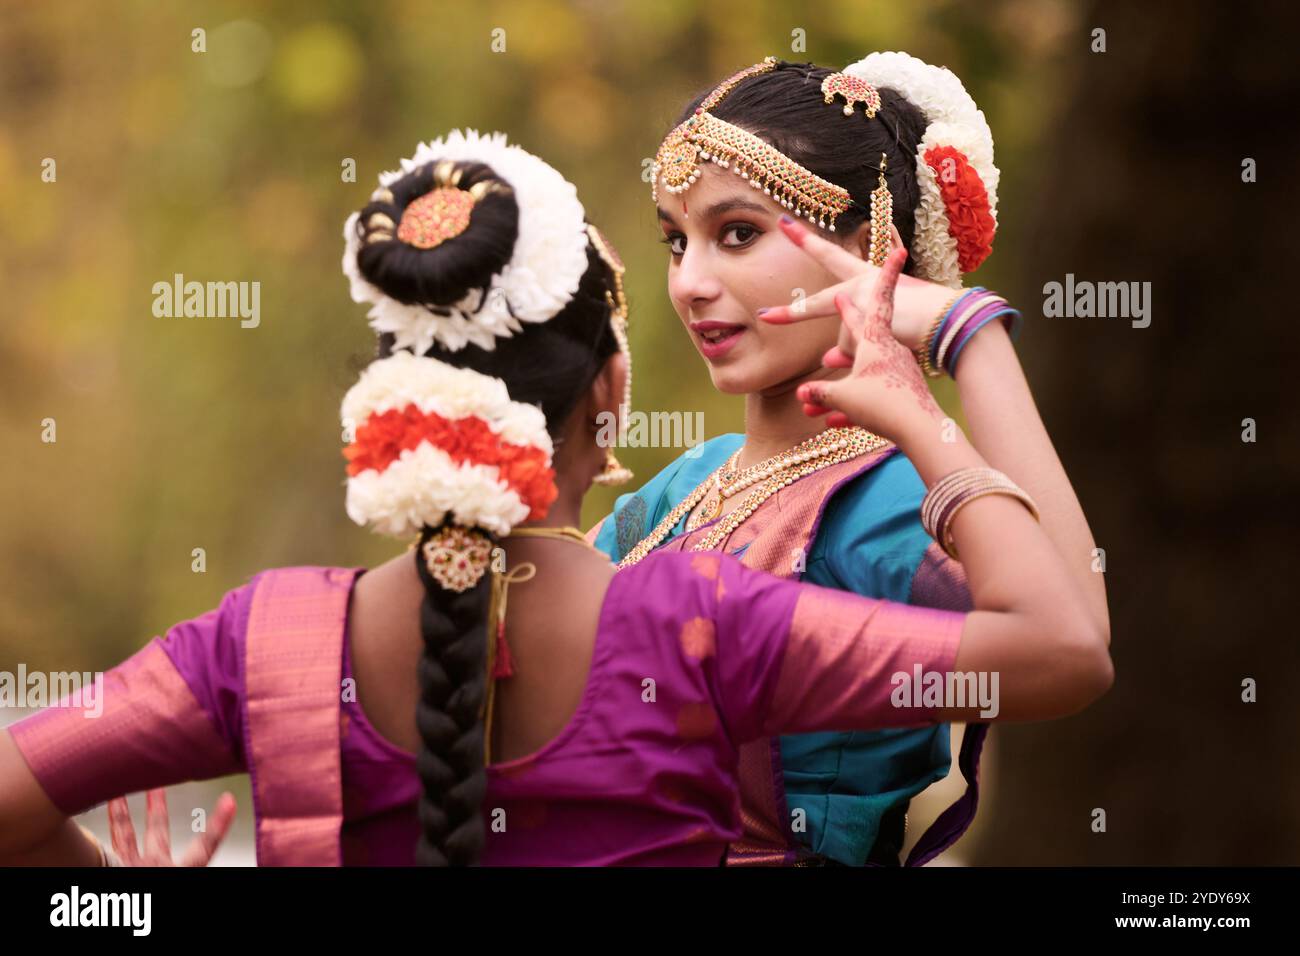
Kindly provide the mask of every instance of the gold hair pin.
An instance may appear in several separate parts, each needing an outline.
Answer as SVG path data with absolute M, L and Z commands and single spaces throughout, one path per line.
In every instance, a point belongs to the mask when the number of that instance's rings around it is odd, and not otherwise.
M 875 87 L 858 77 L 843 73 L 832 73 L 823 80 L 821 87 L 825 103 L 832 103 L 836 95 L 844 96 L 846 102 L 842 112 L 847 116 L 853 115 L 855 103 L 863 102 L 866 118 L 873 119 L 881 106 L 881 98 Z

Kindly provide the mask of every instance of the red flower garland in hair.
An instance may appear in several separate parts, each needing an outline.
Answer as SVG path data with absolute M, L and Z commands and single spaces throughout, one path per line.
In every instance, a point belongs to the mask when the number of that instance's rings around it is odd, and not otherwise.
M 964 154 L 952 146 L 941 145 L 932 147 L 924 154 L 925 162 L 934 170 L 947 216 L 949 233 L 956 240 L 959 267 L 963 273 L 974 271 L 991 253 L 996 224 L 992 214 L 987 191 L 978 173 L 969 163 Z
M 467 463 L 497 467 L 500 477 L 530 509 L 529 520 L 543 518 L 558 495 L 554 470 L 547 466 L 545 450 L 537 447 L 503 442 L 484 420 L 476 416 L 448 419 L 434 412 L 424 412 L 413 402 L 403 408 L 370 415 L 358 429 L 355 441 L 343 449 L 348 476 L 355 476 L 368 469 L 382 472 L 399 457 L 403 450 L 416 448 L 423 440 L 445 452 L 456 464 Z

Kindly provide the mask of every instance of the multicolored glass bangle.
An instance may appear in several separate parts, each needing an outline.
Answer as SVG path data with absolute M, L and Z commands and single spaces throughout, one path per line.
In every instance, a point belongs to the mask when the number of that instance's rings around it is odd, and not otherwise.
M 1020 312 L 1009 305 L 1003 297 L 981 286 L 959 291 L 932 324 L 924 340 L 914 353 L 921 368 L 928 377 L 952 376 L 955 371 L 957 357 L 971 337 L 992 319 L 1002 318 L 1012 341 L 1016 341 L 1024 322 Z
M 938 355 L 940 367 L 950 374 L 951 360 L 956 345 L 973 325 L 1006 306 L 1005 300 L 995 294 L 989 293 L 972 300 L 967 308 L 957 316 L 949 326 L 944 340 L 940 347 Z
M 988 307 L 991 299 L 998 299 L 996 294 L 981 290 L 980 292 L 962 301 L 946 324 L 936 351 L 935 366 L 947 372 L 946 360 L 957 337 L 966 324 Z
M 915 351 L 916 358 L 922 370 L 927 377 L 936 378 L 942 376 L 942 371 L 935 369 L 930 360 L 934 340 L 940 328 L 960 299 L 969 294 L 970 290 L 961 290 L 953 296 L 933 322 L 923 342 Z
M 979 329 L 995 319 L 1003 318 L 1013 342 L 1015 337 L 1011 330 L 1013 326 L 1017 328 L 1024 322 L 1020 313 L 1003 301 L 1000 308 L 967 323 L 967 327 L 962 329 L 947 361 L 948 374 L 954 377 L 959 355 L 964 347 Z
M 930 364 L 942 374 L 942 366 L 940 360 L 940 350 L 941 344 L 956 317 L 964 312 L 972 302 L 974 297 L 986 291 L 983 287 L 976 286 L 966 291 L 956 299 L 945 313 L 942 320 L 937 327 L 929 345 L 929 354 Z

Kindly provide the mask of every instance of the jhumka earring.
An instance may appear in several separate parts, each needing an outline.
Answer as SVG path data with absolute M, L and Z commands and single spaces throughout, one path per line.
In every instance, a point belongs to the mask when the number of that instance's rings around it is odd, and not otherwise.
M 605 297 L 610 310 L 610 323 L 620 351 L 625 357 L 628 371 L 618 418 L 617 437 L 622 438 L 625 427 L 624 419 L 630 410 L 632 374 L 632 360 L 626 330 L 628 318 L 628 308 L 623 284 L 624 264 L 615 249 L 594 225 L 588 224 L 587 231 L 592 245 L 613 274 L 615 283 L 615 292 L 605 291 Z M 625 484 L 634 477 L 633 473 L 619 462 L 611 446 L 607 446 L 605 468 L 592 479 L 594 483 L 604 486 L 616 486 Z
M 853 116 L 857 102 L 863 104 L 865 115 L 868 120 L 875 118 L 882 105 L 879 92 L 875 87 L 858 77 L 843 73 L 836 73 L 826 76 L 821 87 L 825 104 L 832 103 L 837 95 L 844 98 L 843 114 L 847 116 Z M 888 157 L 882 153 L 878 188 L 871 193 L 871 235 L 869 257 L 873 265 L 882 266 L 893 244 L 890 229 L 892 222 L 892 197 L 884 176 Z
M 886 153 L 882 153 L 879 180 L 879 186 L 871 193 L 871 218 L 869 259 L 875 266 L 882 266 L 889 255 L 892 243 L 890 228 L 892 221 L 892 197 L 885 178 L 887 159 Z

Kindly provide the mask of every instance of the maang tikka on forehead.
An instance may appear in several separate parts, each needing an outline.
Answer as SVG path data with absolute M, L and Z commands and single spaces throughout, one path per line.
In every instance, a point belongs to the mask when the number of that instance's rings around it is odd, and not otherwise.
M 737 72 L 717 86 L 701 103 L 692 116 L 671 131 L 660 146 L 652 168 L 652 197 L 657 203 L 659 179 L 662 175 L 668 192 L 681 195 L 701 176 L 700 161 L 711 161 L 723 169 L 730 169 L 798 216 L 834 232 L 836 219 L 854 204 L 848 190 L 823 179 L 754 134 L 713 115 L 711 111 L 745 78 L 774 70 L 779 62 L 771 55 L 759 63 Z M 837 93 L 846 98 L 845 111 L 851 115 L 854 102 L 863 102 L 869 119 L 879 107 L 879 95 L 873 87 L 843 74 L 832 74 L 823 81 L 822 92 L 828 104 Z

